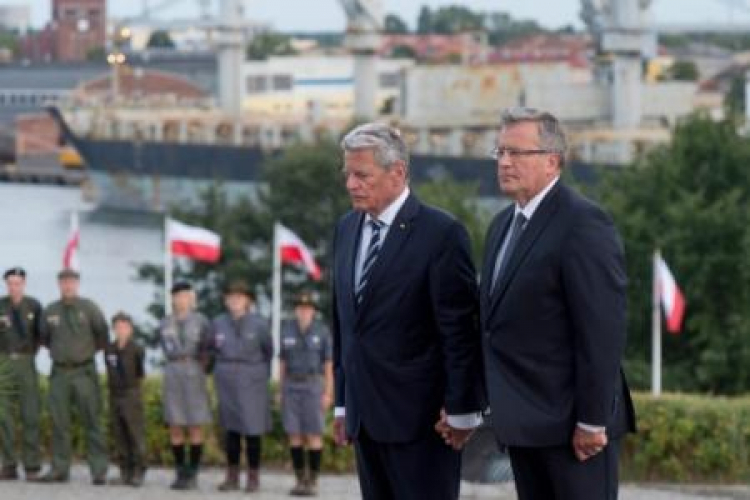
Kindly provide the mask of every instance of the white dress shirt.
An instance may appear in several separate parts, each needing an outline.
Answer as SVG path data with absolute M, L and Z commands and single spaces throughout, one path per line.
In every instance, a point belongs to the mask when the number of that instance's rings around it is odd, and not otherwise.
M 410 193 L 408 185 L 401 194 L 382 212 L 377 216 L 377 220 L 382 224 L 380 231 L 380 235 L 381 245 L 385 243 L 388 232 L 396 217 L 406 201 Z M 363 264 L 365 260 L 372 234 L 372 228 L 369 222 L 374 219 L 371 215 L 367 214 L 364 221 L 355 270 L 355 288 L 360 279 Z M 454 415 L 448 415 L 447 420 L 450 426 L 457 429 L 469 429 L 477 427 L 482 423 L 481 413 L 470 413 L 472 414 Z M 334 416 L 339 417 L 345 416 L 345 407 L 336 407 L 334 410 Z

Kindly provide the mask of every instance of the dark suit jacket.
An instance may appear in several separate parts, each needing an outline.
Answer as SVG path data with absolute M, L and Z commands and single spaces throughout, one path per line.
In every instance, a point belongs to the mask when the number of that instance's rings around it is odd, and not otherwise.
M 600 208 L 558 182 L 541 202 L 521 236 L 494 291 L 490 290 L 496 256 L 514 215 L 514 205 L 498 214 L 488 230 L 480 291 L 481 324 L 486 381 L 490 402 L 492 424 L 499 442 L 505 445 L 539 447 L 569 444 L 577 422 L 607 427 L 610 438 L 616 438 L 635 428 L 634 410 L 620 364 L 626 338 L 626 275 L 622 246 L 613 222 Z
M 354 290 L 355 266 L 364 216 L 362 212 L 350 212 L 338 222 L 334 242 L 333 285 L 333 323 L 336 406 L 346 407 L 347 434 L 355 438 L 363 425 L 371 439 L 385 443 L 400 443 L 413 441 L 433 430 L 443 406 L 449 414 L 464 414 L 478 411 L 482 408 L 481 367 L 481 342 L 478 330 L 478 297 L 475 272 L 470 255 L 470 245 L 466 229 L 450 215 L 422 204 L 410 194 L 389 229 L 365 290 L 362 304 L 355 309 Z

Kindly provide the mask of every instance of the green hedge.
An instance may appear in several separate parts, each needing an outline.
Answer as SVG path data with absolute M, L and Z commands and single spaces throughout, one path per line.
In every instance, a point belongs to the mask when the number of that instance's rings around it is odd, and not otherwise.
M 656 399 L 642 393 L 634 396 L 638 422 L 638 433 L 627 437 L 623 444 L 622 470 L 624 479 L 648 481 L 732 483 L 750 481 L 750 397 L 738 398 L 674 395 L 667 395 Z
M 623 443 L 622 456 L 622 477 L 634 481 L 701 482 L 733 483 L 750 481 L 750 397 L 733 398 L 668 395 L 656 399 L 644 394 L 635 394 L 634 398 L 638 419 L 639 432 L 626 438 Z M 149 461 L 152 465 L 171 465 L 171 455 L 168 443 L 168 430 L 163 423 L 161 403 L 161 378 L 153 377 L 145 381 L 144 392 L 147 423 L 147 441 Z M 273 430 L 263 440 L 263 454 L 264 466 L 289 468 L 288 452 L 278 409 L 272 410 Z M 330 423 L 325 439 L 324 470 L 331 472 L 351 472 L 354 467 L 352 447 L 340 448 L 333 446 Z M 207 465 L 219 466 L 225 464 L 219 441 L 220 429 L 216 426 L 207 432 L 207 444 L 204 457 Z M 77 456 L 83 457 L 84 445 L 80 426 L 75 425 L 71 433 Z M 45 412 L 42 430 L 43 444 L 50 443 L 51 422 Z

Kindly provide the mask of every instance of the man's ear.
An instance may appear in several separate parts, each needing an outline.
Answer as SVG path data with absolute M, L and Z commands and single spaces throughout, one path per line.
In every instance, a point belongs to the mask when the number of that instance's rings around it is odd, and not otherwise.
M 398 160 L 393 164 L 392 169 L 398 176 L 401 180 L 405 180 L 407 176 L 406 171 L 406 165 L 404 161 L 402 160 Z

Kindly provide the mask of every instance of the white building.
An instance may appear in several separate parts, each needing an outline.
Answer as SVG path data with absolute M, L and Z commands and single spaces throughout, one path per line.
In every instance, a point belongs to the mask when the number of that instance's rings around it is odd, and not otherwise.
M 246 62 L 244 68 L 244 89 L 243 108 L 248 114 L 259 117 L 311 120 L 315 122 L 351 120 L 354 114 L 354 58 L 350 56 L 300 56 L 296 57 L 272 57 L 267 60 Z M 398 102 L 407 69 L 414 66 L 414 61 L 407 59 L 383 59 L 378 62 L 378 108 L 383 115 L 398 111 Z

